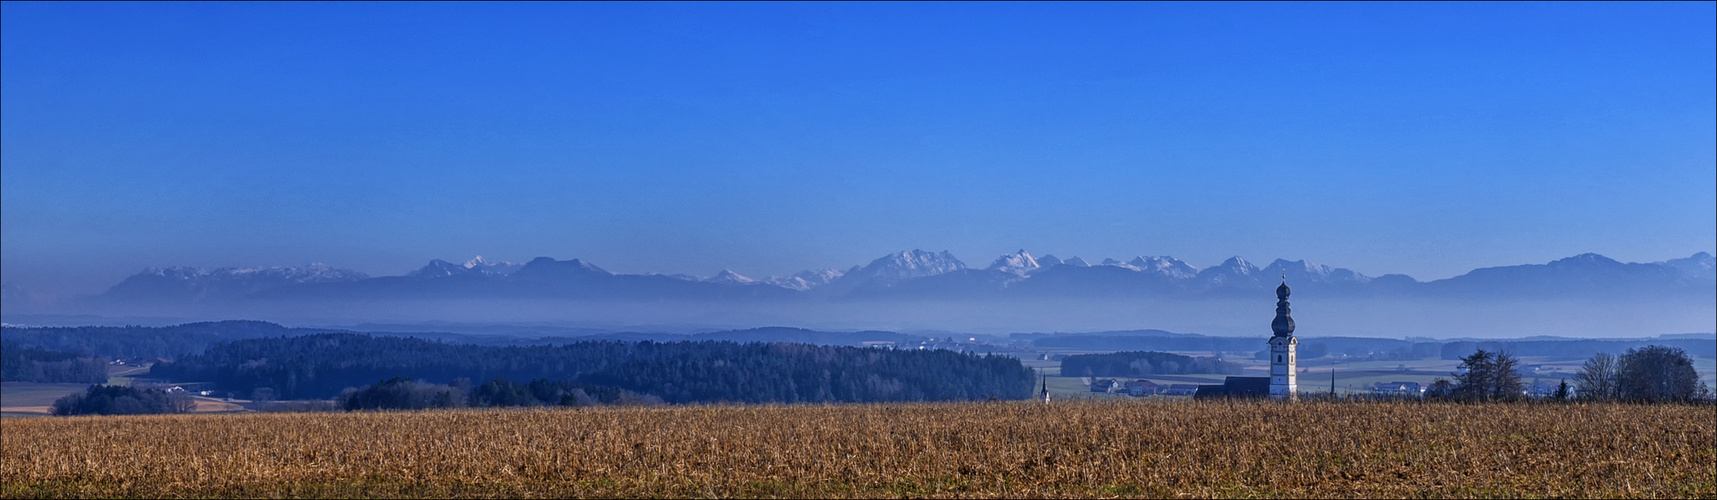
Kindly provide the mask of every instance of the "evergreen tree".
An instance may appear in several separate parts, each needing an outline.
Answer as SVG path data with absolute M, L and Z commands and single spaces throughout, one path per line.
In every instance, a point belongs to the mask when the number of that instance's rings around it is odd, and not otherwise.
M 419 382 L 410 378 L 396 377 L 359 389 L 349 389 L 341 393 L 338 399 L 341 408 L 348 410 L 401 409 L 420 409 L 454 407 L 459 406 L 465 398 L 457 390 L 449 386 Z
M 1455 399 L 1466 401 L 1509 401 L 1521 399 L 1524 386 L 1521 376 L 1518 372 L 1518 359 L 1506 353 L 1494 353 L 1480 349 L 1471 355 L 1461 358 L 1460 370 L 1453 374 L 1456 380 L 1452 392 Z
M 1430 400 L 1443 400 L 1443 401 L 1455 399 L 1456 395 L 1455 390 L 1455 385 L 1448 380 L 1441 378 L 1437 378 L 1427 389 L 1425 393 L 1425 399 Z
M 512 382 L 503 377 L 490 380 L 474 389 L 470 396 L 470 405 L 476 407 L 493 407 L 534 406 L 538 404 L 538 400 L 527 385 Z

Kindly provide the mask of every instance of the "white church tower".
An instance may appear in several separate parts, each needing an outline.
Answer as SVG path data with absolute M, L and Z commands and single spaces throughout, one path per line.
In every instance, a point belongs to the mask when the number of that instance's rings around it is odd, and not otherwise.
M 1271 367 L 1269 393 L 1272 398 L 1293 400 L 1297 397 L 1296 352 L 1298 341 L 1293 335 L 1295 325 L 1290 313 L 1288 298 L 1291 289 L 1285 284 L 1285 275 L 1283 282 L 1276 290 L 1278 298 L 1276 316 L 1271 325 L 1274 335 L 1269 341 Z

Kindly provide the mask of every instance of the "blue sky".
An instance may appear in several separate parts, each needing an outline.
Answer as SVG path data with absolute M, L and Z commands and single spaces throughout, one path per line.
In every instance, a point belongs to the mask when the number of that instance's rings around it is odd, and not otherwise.
M 1478 267 L 1541 262 L 1589 251 L 1632 262 L 1663 260 L 1717 248 L 1717 13 L 1710 2 L 1659 4 L 345 4 L 136 4 L 4 3 L 0 12 L 0 256 L 5 280 L 30 290 L 95 292 L 146 266 L 271 266 L 323 262 L 376 274 L 400 274 L 432 258 L 582 258 L 620 272 L 784 274 L 807 268 L 851 266 L 900 249 L 949 250 L 975 266 L 1016 249 L 1089 259 L 1172 254 L 1202 268 L 1236 254 L 1256 261 L 1302 258 L 1364 272 L 1441 279 Z

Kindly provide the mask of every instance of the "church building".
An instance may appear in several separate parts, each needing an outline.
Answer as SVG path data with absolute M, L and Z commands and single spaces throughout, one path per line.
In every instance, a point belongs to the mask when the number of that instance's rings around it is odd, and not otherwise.
M 1284 282 L 1275 290 L 1278 298 L 1275 318 L 1271 324 L 1274 335 L 1269 341 L 1271 362 L 1269 393 L 1270 397 L 1280 399 L 1295 399 L 1297 392 L 1296 355 L 1298 340 L 1292 335 L 1296 325 L 1291 317 L 1288 299 L 1291 290 Z
M 1267 397 L 1292 400 L 1297 397 L 1296 353 L 1298 341 L 1293 335 L 1295 324 L 1291 317 L 1288 299 L 1290 291 L 1284 280 L 1276 290 L 1278 299 L 1275 318 L 1271 324 L 1273 335 L 1268 342 L 1269 347 L 1270 377 L 1227 377 L 1222 385 L 1200 385 L 1195 395 L 1195 399 L 1224 398 Z

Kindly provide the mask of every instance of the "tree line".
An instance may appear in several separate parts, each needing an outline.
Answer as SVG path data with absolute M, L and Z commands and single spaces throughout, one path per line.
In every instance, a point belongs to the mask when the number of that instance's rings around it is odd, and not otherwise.
M 1709 389 L 1699 378 L 1690 358 L 1680 349 L 1657 346 L 1647 346 L 1642 348 L 1632 349 L 1619 356 L 1601 353 L 1587 360 L 1575 378 L 1575 387 L 1581 397 L 1594 400 L 1613 400 L 1651 402 L 1664 401 L 1687 401 L 1709 397 Z
M 1128 351 L 1111 353 L 1069 355 L 1061 361 L 1061 375 L 1067 376 L 1139 377 L 1151 375 L 1182 374 L 1239 374 L 1242 368 L 1237 364 L 1227 362 L 1215 357 L 1193 357 L 1171 353 L 1144 351 Z
M 319 332 L 315 330 L 287 328 L 276 324 L 259 321 L 231 320 L 227 321 L 190 323 L 159 327 L 135 326 L 26 327 L 6 326 L 0 329 L 7 340 L 23 345 L 58 351 L 115 358 L 170 358 L 189 353 L 200 352 L 217 343 L 245 339 Z
M 1572 386 L 1563 380 L 1551 398 L 1557 400 L 1613 401 L 1652 403 L 1665 402 L 1693 402 L 1707 400 L 1711 397 L 1710 389 L 1700 380 L 1690 357 L 1683 349 L 1656 345 L 1632 348 L 1620 355 L 1600 353 L 1585 361 Z M 1492 401 L 1516 401 L 1526 399 L 1524 382 L 1518 368 L 1519 362 L 1511 353 L 1480 350 L 1461 358 L 1462 363 L 1452 375 L 1454 380 L 1438 379 L 1426 390 L 1425 399 L 1483 402 Z
M 9 340 L 0 341 L 0 381 L 55 383 L 86 383 L 97 384 L 106 383 L 108 379 L 108 359 L 24 346 Z
M 200 354 L 154 365 L 150 377 L 181 381 L 207 382 L 241 397 L 262 390 L 279 399 L 329 399 L 348 388 L 373 386 L 376 382 L 408 377 L 416 383 L 451 384 L 458 380 L 540 380 L 566 382 L 587 393 L 604 387 L 655 398 L 668 403 L 738 402 L 747 403 L 926 401 L 1029 398 L 1034 374 L 1016 359 L 1002 356 L 966 354 L 942 350 L 902 350 L 778 343 L 740 343 L 721 341 L 667 342 L 579 342 L 556 346 L 486 346 L 427 341 L 423 339 L 341 333 L 243 340 L 217 345 Z
M 537 379 L 524 384 L 503 378 L 490 379 L 475 387 L 467 379 L 458 379 L 449 384 L 437 384 L 399 377 L 360 388 L 351 388 L 343 391 L 337 399 L 338 407 L 350 411 L 384 409 L 420 409 L 466 407 L 512 407 L 557 406 L 572 407 L 623 404 L 660 404 L 664 402 L 660 397 L 639 394 L 613 387 L 582 384 L 561 380 Z
M 171 394 L 160 389 L 96 384 L 89 387 L 83 392 L 71 394 L 55 401 L 51 407 L 54 415 L 112 415 L 182 413 L 191 411 L 195 404 L 189 397 L 181 394 Z

